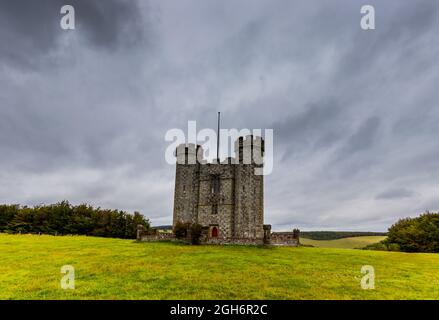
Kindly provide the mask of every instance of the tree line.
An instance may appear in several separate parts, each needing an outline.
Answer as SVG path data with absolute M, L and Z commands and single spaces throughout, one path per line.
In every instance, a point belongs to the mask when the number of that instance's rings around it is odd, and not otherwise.
M 412 252 L 439 252 L 439 213 L 434 213 L 426 212 L 418 217 L 412 218 L 404 218 L 399 220 L 388 229 L 387 238 L 379 243 L 368 246 L 364 249 Z
M 137 225 L 143 225 L 145 229 L 150 229 L 150 221 L 138 212 L 131 214 L 125 211 L 96 208 L 88 204 L 72 205 L 67 201 L 63 201 L 58 203 L 49 205 L 28 206 L 12 205 L 0 205 L 0 232 L 11 233 L 25 233 L 59 235 L 83 235 L 120 238 L 129 239 L 136 239 Z
M 388 234 L 384 232 L 367 232 L 345 231 L 300 231 L 300 236 L 304 238 L 315 240 L 333 240 L 347 238 L 351 237 L 370 236 L 384 236 Z

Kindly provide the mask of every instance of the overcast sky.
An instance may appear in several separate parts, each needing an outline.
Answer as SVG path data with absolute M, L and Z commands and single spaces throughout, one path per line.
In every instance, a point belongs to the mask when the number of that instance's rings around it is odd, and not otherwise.
M 172 223 L 173 191 L 175 168 L 165 162 L 165 131 L 174 128 L 187 129 L 187 120 L 196 120 L 199 129 L 216 126 L 216 111 L 222 111 L 222 128 L 274 128 L 274 168 L 272 174 L 265 177 L 265 221 L 276 230 L 303 229 L 384 231 L 400 217 L 415 216 L 426 210 L 439 210 L 439 4 L 436 0 L 399 1 L 309 0 L 233 1 L 229 0 L 165 1 L 81 0 L 27 1 L 0 1 L 0 203 L 47 204 L 66 199 L 75 204 L 87 202 L 96 206 L 142 212 L 156 225 Z M 373 4 L 376 11 L 376 30 L 363 31 L 360 27 L 360 7 L 365 4 Z M 76 30 L 62 30 L 60 9 L 63 4 L 72 4 L 76 11 Z

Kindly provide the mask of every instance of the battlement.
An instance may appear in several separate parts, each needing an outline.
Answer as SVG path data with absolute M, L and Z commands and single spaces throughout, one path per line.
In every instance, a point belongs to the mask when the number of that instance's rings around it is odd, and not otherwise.
M 239 137 L 235 142 L 234 149 L 237 163 L 251 164 L 254 163 L 262 165 L 265 148 L 265 143 L 263 138 L 259 136 L 249 135 L 243 137 Z
M 202 163 L 204 161 L 203 154 L 204 153 L 203 149 L 201 145 L 197 145 L 193 143 L 185 143 L 187 144 L 182 144 L 177 147 L 174 154 L 177 158 L 177 164 L 196 164 L 198 159 L 198 162 Z
M 235 142 L 235 151 L 236 151 L 241 147 L 248 147 L 259 148 L 264 149 L 264 143 L 265 145 L 264 139 L 260 136 L 249 135 L 245 136 L 242 136 L 238 138 Z
M 246 136 L 242 136 L 237 139 L 234 144 L 235 158 L 229 156 L 227 158 L 220 162 L 220 164 L 236 164 L 240 163 L 249 164 L 254 164 L 254 163 L 262 165 L 265 148 L 265 143 L 263 138 L 259 136 L 248 135 Z M 177 164 L 183 165 L 186 164 L 205 164 L 208 162 L 203 158 L 204 151 L 201 145 L 190 143 L 186 143 L 178 146 L 176 149 L 174 154 L 177 158 Z M 212 164 L 217 164 L 215 160 Z
M 298 231 L 287 233 L 271 233 L 271 226 L 264 224 L 264 175 L 257 173 L 263 168 L 264 140 L 261 136 L 248 135 L 239 137 L 234 143 L 235 157 L 223 155 L 219 164 L 217 159 L 208 164 L 203 158 L 203 147 L 194 143 L 180 144 L 174 152 L 177 159 L 175 179 L 173 220 L 174 227 L 178 222 L 201 225 L 202 230 L 200 239 L 201 243 L 222 244 L 254 244 L 299 245 Z M 154 234 L 150 235 L 143 235 L 139 232 L 138 239 L 145 241 L 171 240 L 173 235 Z

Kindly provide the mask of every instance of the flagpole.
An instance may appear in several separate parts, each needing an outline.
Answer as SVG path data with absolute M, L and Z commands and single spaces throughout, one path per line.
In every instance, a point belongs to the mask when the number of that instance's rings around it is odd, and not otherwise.
M 217 161 L 219 165 L 220 162 L 219 148 L 220 144 L 220 112 L 218 112 L 218 117 L 217 134 Z

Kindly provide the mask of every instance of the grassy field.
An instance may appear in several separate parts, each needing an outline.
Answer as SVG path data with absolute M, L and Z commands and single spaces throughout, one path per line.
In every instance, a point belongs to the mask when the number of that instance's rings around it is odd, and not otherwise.
M 76 236 L 56 237 L 50 236 L 10 235 L 0 234 L 0 299 L 423 299 L 439 299 L 439 254 L 417 254 L 341 249 L 301 247 L 297 248 L 283 247 L 268 248 L 245 246 L 193 246 L 170 243 L 138 243 L 131 240 L 111 239 Z M 76 281 L 74 290 L 64 290 L 60 288 L 61 273 L 60 268 L 64 265 L 71 265 L 75 267 Z M 360 270 L 363 265 L 372 265 L 375 269 L 375 290 L 364 290 L 359 286 L 362 275 Z
M 338 248 L 349 249 L 362 248 L 368 245 L 376 243 L 381 241 L 385 239 L 385 236 L 360 236 L 358 237 L 352 237 L 333 240 L 315 240 L 304 238 L 300 238 L 300 242 L 305 245 L 311 245 L 315 247 L 324 248 Z

